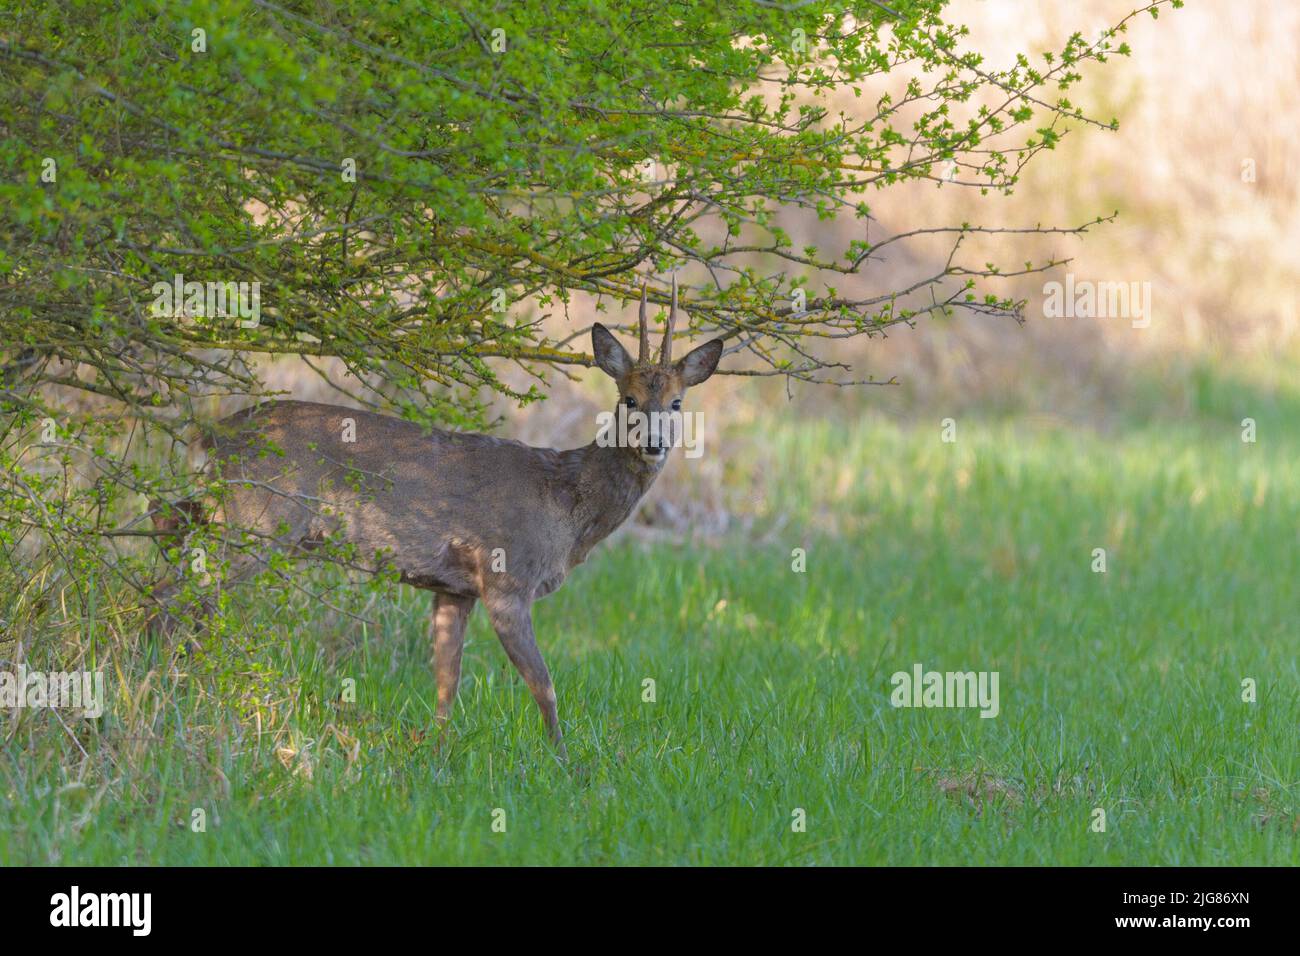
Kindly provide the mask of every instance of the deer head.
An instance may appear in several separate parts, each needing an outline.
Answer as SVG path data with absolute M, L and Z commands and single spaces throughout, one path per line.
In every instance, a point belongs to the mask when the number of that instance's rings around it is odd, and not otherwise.
M 635 437 L 628 450 L 651 468 L 658 469 L 667 460 L 667 452 L 678 440 L 682 402 L 687 388 L 702 383 L 714 373 L 723 351 L 723 339 L 714 339 L 697 347 L 674 363 L 671 356 L 677 309 L 677 283 L 674 275 L 670 310 L 658 359 L 652 360 L 647 323 L 647 290 L 643 281 L 639 318 L 639 355 L 636 363 L 610 331 L 598 322 L 592 328 L 592 342 L 596 365 L 616 382 L 619 393 L 619 405 L 615 412 L 622 422 L 641 423 L 641 427 L 631 427 L 626 433 Z

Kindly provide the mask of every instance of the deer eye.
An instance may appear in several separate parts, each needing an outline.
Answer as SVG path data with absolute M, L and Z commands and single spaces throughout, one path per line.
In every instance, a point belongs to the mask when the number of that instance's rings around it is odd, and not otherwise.
M 625 406 L 630 409 L 635 409 L 637 405 L 635 398 L 629 395 L 630 396 L 625 397 L 624 402 Z
M 681 399 L 674 399 L 671 404 L 671 409 L 674 411 L 681 411 Z

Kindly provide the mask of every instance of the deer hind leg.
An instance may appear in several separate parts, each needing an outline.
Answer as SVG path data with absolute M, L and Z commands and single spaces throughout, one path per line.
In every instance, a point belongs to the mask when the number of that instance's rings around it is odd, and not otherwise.
M 437 688 L 436 722 L 440 728 L 449 721 L 461 674 L 462 651 L 467 623 L 476 601 L 474 597 L 461 597 L 443 593 L 437 593 L 434 617 L 434 658 Z
M 216 596 L 211 589 L 231 586 L 251 576 L 266 564 L 258 554 L 236 553 L 222 575 L 212 575 L 213 580 L 209 581 L 191 603 L 181 606 L 180 593 L 185 583 L 181 576 L 186 572 L 175 572 L 152 589 L 149 599 L 154 606 L 146 625 L 147 632 L 154 637 L 169 638 L 177 631 L 184 616 L 190 619 L 201 628 L 203 620 L 215 613 Z M 190 648 L 197 649 L 197 643 L 191 639 Z
M 550 737 L 562 757 L 566 756 L 557 710 L 557 699 L 549 672 L 537 646 L 531 619 L 531 607 L 529 603 L 516 599 L 485 600 L 492 624 L 509 658 L 523 678 L 543 716 Z
M 206 523 L 207 519 L 199 502 L 193 498 L 172 502 L 151 499 L 149 515 L 155 531 L 163 533 L 153 539 L 164 556 L 170 547 L 183 546 L 191 528 Z M 156 637 L 170 637 L 177 627 L 178 619 L 173 612 L 177 596 L 182 586 L 177 569 L 171 567 L 149 590 L 148 600 L 152 606 L 146 617 L 145 632 Z

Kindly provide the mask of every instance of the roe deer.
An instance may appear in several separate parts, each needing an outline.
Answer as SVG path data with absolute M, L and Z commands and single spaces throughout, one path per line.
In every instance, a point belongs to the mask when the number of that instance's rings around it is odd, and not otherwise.
M 266 545 L 236 554 L 223 576 L 230 583 L 266 564 L 265 547 L 298 556 L 326 542 L 346 542 L 365 561 L 377 556 L 406 583 L 435 592 L 434 650 L 437 690 L 435 721 L 440 728 L 449 720 L 460 677 L 462 648 L 467 619 L 480 599 L 507 654 L 527 684 L 561 757 L 564 750 L 554 687 L 535 638 L 530 612 L 534 601 L 556 590 L 593 547 L 623 523 L 662 470 L 674 439 L 652 428 L 636 445 L 600 442 L 562 452 L 478 434 L 425 430 L 405 420 L 337 406 L 297 401 L 279 401 L 247 409 L 224 420 L 207 444 L 211 465 L 222 482 L 221 520 L 226 527 L 254 532 Z M 722 339 L 708 341 L 674 363 L 671 357 L 677 302 L 676 279 L 659 359 L 650 358 L 644 284 L 640 308 L 640 350 L 637 362 L 599 322 L 591 330 L 595 364 L 617 382 L 620 407 L 651 415 L 679 409 L 684 391 L 713 375 L 723 351 Z M 193 520 L 194 502 L 179 502 L 164 510 Z M 155 591 L 163 605 L 178 592 L 173 583 Z M 180 520 L 154 518 L 159 527 L 176 529 Z M 354 424 L 353 442 L 344 441 L 347 419 Z

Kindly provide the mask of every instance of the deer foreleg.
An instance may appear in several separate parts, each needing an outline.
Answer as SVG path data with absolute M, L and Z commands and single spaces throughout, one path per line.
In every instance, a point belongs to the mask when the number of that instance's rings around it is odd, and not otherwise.
M 558 717 L 556 694 L 546 665 L 537 646 L 531 619 L 531 605 L 513 598 L 486 602 L 492 624 L 509 658 L 523 678 L 543 716 L 549 735 L 563 758 L 565 751 Z

